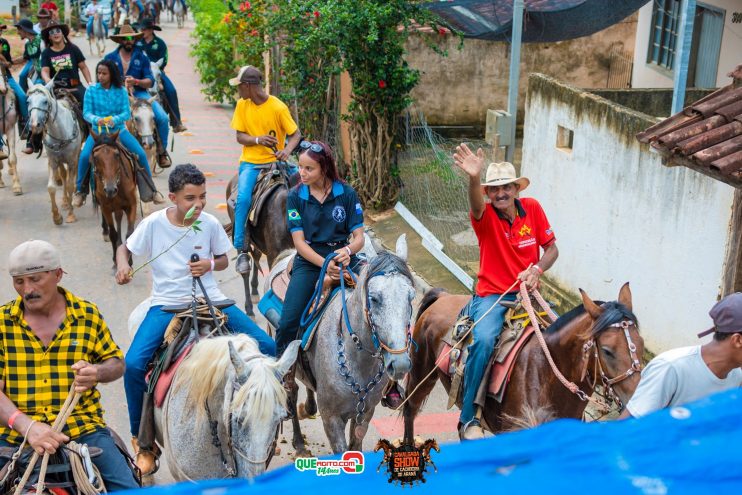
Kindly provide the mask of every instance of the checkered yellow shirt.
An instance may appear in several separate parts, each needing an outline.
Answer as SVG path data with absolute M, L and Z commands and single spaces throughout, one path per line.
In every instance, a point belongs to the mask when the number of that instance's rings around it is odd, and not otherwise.
M 0 308 L 0 380 L 4 380 L 4 392 L 19 409 L 34 419 L 51 425 L 65 402 L 75 376 L 70 366 L 81 360 L 96 364 L 111 358 L 123 359 L 123 354 L 112 338 L 110 331 L 96 305 L 78 298 L 64 289 L 58 288 L 65 297 L 67 306 L 66 317 L 48 347 L 44 346 L 25 321 L 21 296 Z M 84 394 L 67 421 L 63 432 L 73 439 L 105 426 L 99 391 L 94 388 Z M 4 425 L 0 425 L 0 439 L 12 443 L 20 443 L 21 435 Z

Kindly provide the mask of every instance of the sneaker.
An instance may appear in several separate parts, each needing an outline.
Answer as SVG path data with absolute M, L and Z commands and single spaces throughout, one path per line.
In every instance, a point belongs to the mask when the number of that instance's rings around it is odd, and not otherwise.
M 459 429 L 459 436 L 462 441 L 477 440 L 485 438 L 483 427 L 482 429 L 479 419 L 474 419 L 463 425 Z
M 249 273 L 250 269 L 250 256 L 246 252 L 241 252 L 238 256 L 236 262 L 235 268 L 238 273 L 243 274 Z
M 160 204 L 164 204 L 166 201 L 164 197 L 159 191 L 155 191 L 153 195 L 153 200 L 152 198 L 153 203 L 158 205 Z
M 167 168 L 171 166 L 172 162 L 168 154 L 166 152 L 164 153 L 159 155 L 158 158 L 158 163 L 161 168 Z
M 85 202 L 86 198 L 86 194 L 81 193 L 76 191 L 73 195 L 72 202 L 72 206 L 76 208 L 80 208 Z
M 179 133 L 183 132 L 188 130 L 187 129 L 182 123 L 178 123 L 177 125 L 172 128 L 174 129 L 172 129 L 174 133 Z

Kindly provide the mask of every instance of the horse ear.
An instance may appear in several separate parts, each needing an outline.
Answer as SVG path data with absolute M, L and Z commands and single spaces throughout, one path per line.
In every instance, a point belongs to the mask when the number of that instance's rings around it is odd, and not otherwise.
M 290 343 L 277 362 L 276 372 L 279 377 L 284 377 L 293 365 L 297 358 L 300 345 L 301 345 L 301 340 L 295 340 Z
M 395 246 L 396 255 L 401 259 L 406 262 L 408 255 L 408 249 L 406 239 L 406 234 L 401 234 L 398 238 L 396 242 L 396 248 Z
M 243 384 L 247 377 L 247 371 L 246 366 L 242 358 L 237 351 L 231 341 L 228 341 L 228 345 L 230 357 L 230 359 L 235 369 L 236 373 L 237 381 Z
M 44 86 L 46 90 L 53 94 L 54 84 L 54 80 L 52 79 Z
M 626 282 L 620 290 L 618 298 L 618 302 L 625 306 L 629 311 L 632 311 L 632 297 L 629 282 Z
M 163 66 L 164 61 L 164 57 L 155 62 L 156 65 L 161 69 Z
M 602 314 L 604 310 L 592 301 L 585 291 L 579 289 L 583 302 L 584 307 L 587 312 L 593 319 L 593 320 L 597 320 Z

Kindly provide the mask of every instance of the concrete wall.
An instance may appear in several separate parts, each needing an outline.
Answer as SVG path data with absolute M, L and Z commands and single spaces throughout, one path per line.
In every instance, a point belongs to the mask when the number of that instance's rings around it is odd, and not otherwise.
M 634 52 L 634 62 L 632 80 L 632 88 L 658 88 L 673 87 L 672 71 L 647 62 L 647 58 L 652 17 L 652 1 L 639 10 L 636 31 L 636 48 Z M 716 87 L 726 86 L 730 82 L 727 76 L 738 64 L 742 63 L 742 24 L 732 24 L 732 12 L 742 13 L 742 0 L 708 0 L 696 3 L 725 10 L 724 29 L 720 51 Z
M 536 198 L 541 202 L 556 234 L 560 257 L 549 273 L 559 285 L 571 291 L 583 288 L 595 299 L 615 299 L 622 284 L 630 280 L 636 313 L 648 348 L 654 352 L 697 343 L 696 333 L 709 327 L 711 323 L 707 313 L 719 294 L 728 240 L 734 188 L 684 167 L 665 168 L 660 157 L 632 136 L 653 123 L 649 116 L 625 108 L 596 96 L 535 74 L 530 82 L 524 132 L 522 174 L 531 178 L 531 185 L 524 195 Z M 556 148 L 558 125 L 575 131 L 572 151 Z
M 436 35 L 414 35 L 407 43 L 407 60 L 410 66 L 421 71 L 421 79 L 412 94 L 417 106 L 423 111 L 430 125 L 484 125 L 488 108 L 507 109 L 507 100 L 510 46 L 506 43 L 467 39 L 459 51 L 459 39 L 450 35 L 442 36 Z M 636 26 L 636 14 L 619 23 L 591 36 L 563 42 L 543 44 L 524 43 L 522 53 L 519 111 L 522 117 L 529 72 L 538 72 L 553 76 L 578 86 L 591 88 L 606 87 L 611 49 L 614 44 L 633 55 Z M 443 58 L 426 44 L 426 39 L 434 41 L 440 49 L 448 52 L 448 56 Z
M 15 8 L 16 15 L 20 18 L 19 4 L 18 0 L 0 0 L 0 16 L 10 17 L 14 6 Z

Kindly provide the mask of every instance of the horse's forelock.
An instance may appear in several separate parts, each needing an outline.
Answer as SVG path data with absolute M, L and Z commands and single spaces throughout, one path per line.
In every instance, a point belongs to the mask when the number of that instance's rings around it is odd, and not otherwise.
M 366 286 L 369 280 L 375 276 L 382 274 L 398 273 L 408 278 L 414 288 L 414 278 L 406 262 L 394 254 L 388 251 L 382 251 L 370 261 L 366 273 Z
M 595 322 L 591 331 L 592 336 L 596 336 L 614 324 L 627 319 L 635 324 L 638 330 L 639 323 L 635 314 L 624 305 L 616 301 L 610 301 L 602 305 L 603 313 Z
M 257 425 L 263 424 L 274 417 L 277 406 L 285 408 L 287 396 L 286 392 L 276 373 L 276 362 L 267 358 L 260 358 L 250 361 L 250 371 L 247 381 L 236 391 L 229 411 L 224 411 L 224 421 L 228 421 L 229 414 L 242 418 L 243 427 L 249 424 Z

